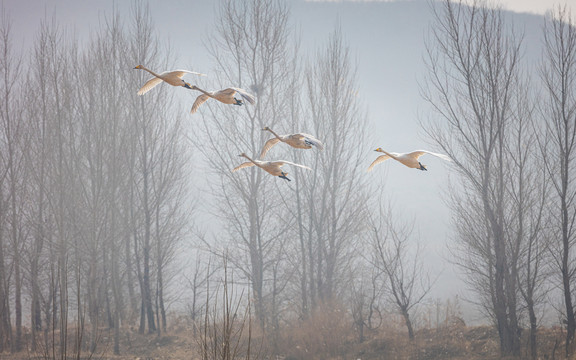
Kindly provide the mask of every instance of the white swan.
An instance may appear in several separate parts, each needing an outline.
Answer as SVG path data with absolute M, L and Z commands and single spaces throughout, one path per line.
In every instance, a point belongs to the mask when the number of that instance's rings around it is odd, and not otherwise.
M 275 145 L 279 142 L 283 142 L 295 148 L 305 149 L 309 149 L 313 146 L 316 146 L 318 149 L 323 150 L 323 144 L 317 139 L 313 136 L 308 134 L 302 133 L 298 133 L 286 135 L 280 135 L 276 134 L 273 130 L 268 127 L 265 127 L 261 130 L 266 131 L 270 131 L 275 137 L 267 141 L 264 146 L 259 157 L 263 158 L 268 151 Z
M 198 96 L 193 105 L 191 109 L 191 114 L 193 114 L 198 110 L 199 106 L 206 102 L 209 98 L 213 98 L 223 103 L 228 104 L 239 105 L 243 105 L 243 101 L 234 97 L 236 93 L 240 94 L 243 99 L 247 100 L 250 104 L 255 105 L 255 97 L 251 94 L 249 94 L 246 90 L 232 87 L 216 91 L 206 91 L 195 86 L 191 86 L 191 89 L 200 91 L 204 94 Z
M 423 150 L 418 150 L 408 153 L 389 153 L 384 150 L 378 147 L 375 151 L 380 152 L 386 154 L 380 156 L 375 160 L 372 163 L 367 170 L 368 172 L 372 170 L 374 166 L 390 158 L 398 161 L 408 167 L 427 171 L 426 166 L 421 164 L 418 160 L 419 157 L 425 154 L 433 155 L 447 161 L 453 161 L 447 155 L 435 153 L 429 151 Z
M 258 166 L 272 175 L 277 176 L 285 180 L 292 181 L 285 175 L 289 174 L 286 172 L 282 171 L 281 167 L 285 164 L 291 165 L 310 170 L 312 170 L 310 167 L 298 164 L 283 160 L 275 161 L 266 161 L 254 160 L 249 157 L 244 153 L 238 155 L 244 157 L 250 161 L 241 164 L 233 169 L 232 172 L 248 167 L 254 166 Z
M 181 78 L 186 74 L 193 74 L 201 76 L 207 76 L 201 73 L 185 70 L 180 70 L 168 71 L 158 74 L 141 65 L 137 65 L 134 69 L 141 69 L 146 71 L 153 75 L 154 77 L 148 80 L 140 89 L 137 94 L 139 95 L 143 95 L 149 91 L 157 85 L 163 81 L 171 85 L 176 86 L 182 86 L 189 89 L 192 89 L 189 83 L 187 83 Z

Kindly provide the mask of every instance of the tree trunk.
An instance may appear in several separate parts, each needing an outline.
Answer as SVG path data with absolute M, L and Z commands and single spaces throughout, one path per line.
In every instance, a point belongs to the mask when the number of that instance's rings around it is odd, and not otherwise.
M 21 279 L 20 258 L 20 254 L 15 254 L 14 263 L 14 279 L 15 285 L 15 328 L 16 334 L 12 348 L 13 352 L 18 352 L 22 350 L 22 290 Z
M 409 309 L 403 308 L 401 309 L 401 313 L 405 321 L 406 326 L 408 331 L 408 335 L 410 340 L 414 340 L 414 333 L 413 326 L 411 322 L 408 310 Z
M 538 359 L 537 350 L 537 319 L 536 314 L 534 309 L 534 305 L 531 300 L 527 305 L 528 310 L 529 314 L 530 330 L 529 336 L 530 356 L 532 360 Z
M 41 180 L 38 203 L 39 208 L 38 209 L 37 228 L 38 228 L 35 240 L 31 263 L 30 276 L 31 288 L 32 292 L 31 297 L 31 345 L 32 352 L 36 352 L 37 340 L 37 332 L 42 329 L 42 319 L 40 299 L 40 287 L 38 282 L 39 272 L 39 260 L 43 248 L 44 238 L 43 199 L 44 201 L 43 187 L 43 180 Z M 41 161 L 40 170 L 40 177 L 43 178 L 44 161 Z
M 10 320 L 11 316 L 9 301 L 8 281 L 7 279 L 5 265 L 4 261 L 5 257 L 4 248 L 4 240 L 2 228 L 4 222 L 2 218 L 4 214 L 4 200 L 2 190 L 0 186 L 0 353 L 6 350 L 8 346 L 12 343 L 12 329 Z

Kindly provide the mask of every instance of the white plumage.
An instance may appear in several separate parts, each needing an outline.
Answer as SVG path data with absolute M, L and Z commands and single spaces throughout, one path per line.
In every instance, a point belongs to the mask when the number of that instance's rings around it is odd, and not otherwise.
M 376 165 L 391 158 L 401 163 L 410 168 L 413 168 L 421 170 L 427 170 L 425 165 L 423 165 L 418 161 L 419 157 L 425 154 L 429 154 L 440 158 L 447 161 L 452 161 L 447 155 L 435 153 L 425 150 L 418 150 L 408 153 L 390 153 L 380 148 L 374 150 L 385 154 L 380 156 L 372 162 L 367 171 L 371 171 L 374 167 Z
M 264 146 L 259 157 L 263 158 L 268 151 L 275 145 L 279 142 L 283 142 L 295 148 L 305 149 L 309 149 L 313 146 L 316 146 L 318 149 L 323 150 L 323 146 L 322 142 L 317 139 L 313 136 L 309 134 L 302 133 L 298 133 L 285 135 L 280 135 L 276 134 L 273 130 L 268 127 L 265 127 L 261 130 L 266 131 L 270 131 L 275 137 L 267 141 Z
M 187 83 L 181 78 L 186 74 L 192 74 L 202 76 L 207 76 L 201 73 L 185 70 L 180 70 L 168 71 L 158 74 L 152 71 L 141 65 L 137 65 L 134 69 L 141 69 L 146 71 L 153 75 L 154 77 L 148 80 L 140 89 L 137 94 L 139 95 L 143 95 L 149 91 L 163 81 L 173 86 L 181 86 L 192 90 L 191 85 Z
M 237 99 L 233 96 L 237 93 L 244 99 L 254 106 L 255 102 L 255 97 L 244 89 L 232 87 L 216 91 L 206 91 L 195 86 L 191 86 L 191 89 L 200 91 L 204 94 L 198 96 L 193 105 L 191 109 L 191 114 L 193 114 L 198 110 L 199 106 L 206 102 L 209 98 L 213 98 L 225 104 L 242 105 L 244 104 L 241 99 Z
M 233 169 L 232 172 L 248 167 L 254 166 L 258 166 L 272 175 L 277 176 L 286 180 L 291 181 L 286 175 L 289 173 L 282 171 L 281 167 L 286 164 L 302 168 L 309 170 L 313 170 L 309 167 L 304 165 L 298 164 L 288 161 L 283 160 L 273 161 L 268 161 L 254 160 L 249 157 L 244 153 L 238 155 L 244 157 L 250 161 L 241 164 Z

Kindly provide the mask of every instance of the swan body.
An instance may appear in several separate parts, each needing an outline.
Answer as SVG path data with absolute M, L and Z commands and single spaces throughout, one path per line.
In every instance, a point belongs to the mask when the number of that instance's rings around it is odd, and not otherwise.
M 231 104 L 240 106 L 244 104 L 243 100 L 234 98 L 236 97 L 233 96 L 237 93 L 245 100 L 254 106 L 255 102 L 255 97 L 244 89 L 232 87 L 216 91 L 206 91 L 195 86 L 191 86 L 191 89 L 200 91 L 204 94 L 198 96 L 193 105 L 191 109 L 191 114 L 193 114 L 198 110 L 199 106 L 206 102 L 209 98 L 213 98 L 225 104 Z
M 292 181 L 287 177 L 288 173 L 283 171 L 281 167 L 286 164 L 306 169 L 311 170 L 308 166 L 302 165 L 287 161 L 283 160 L 273 161 L 268 161 L 254 160 L 249 157 L 244 153 L 238 155 L 244 157 L 250 161 L 241 164 L 233 169 L 232 172 L 248 167 L 254 166 L 258 166 L 272 175 L 277 176 L 288 181 Z
M 168 71 L 158 74 L 141 65 L 137 65 L 134 69 L 141 69 L 146 71 L 153 75 L 154 77 L 148 80 L 140 89 L 137 94 L 139 95 L 143 95 L 159 84 L 163 81 L 173 86 L 181 86 L 189 89 L 193 89 L 192 88 L 189 83 L 185 82 L 182 78 L 185 74 L 192 74 L 202 76 L 207 76 L 201 73 L 185 70 L 180 70 Z
M 371 171 L 374 167 L 376 165 L 390 158 L 398 161 L 408 167 L 417 169 L 427 171 L 426 166 L 421 164 L 418 160 L 421 155 L 428 154 L 433 155 L 447 161 L 452 161 L 447 155 L 435 153 L 429 151 L 423 150 L 418 150 L 408 153 L 396 153 L 392 152 L 390 153 L 380 148 L 374 150 L 385 154 L 380 156 L 372 162 L 367 171 Z
M 275 145 L 279 142 L 283 142 L 295 148 L 305 149 L 309 149 L 313 146 L 317 147 L 318 149 L 323 150 L 323 144 L 317 139 L 313 136 L 308 134 L 303 133 L 299 133 L 284 135 L 280 135 L 276 134 L 273 130 L 268 127 L 265 127 L 261 130 L 266 131 L 270 131 L 274 136 L 273 138 L 268 140 L 265 144 L 260 154 L 260 158 L 263 158 L 268 151 Z

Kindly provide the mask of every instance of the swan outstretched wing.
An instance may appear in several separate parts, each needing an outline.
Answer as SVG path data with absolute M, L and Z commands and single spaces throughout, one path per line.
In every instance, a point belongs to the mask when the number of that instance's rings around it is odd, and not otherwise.
M 246 162 L 244 163 L 243 163 L 233 169 L 232 168 L 232 172 L 234 172 L 241 169 L 249 167 L 256 165 L 255 164 L 251 162 Z
M 313 170 L 309 167 L 304 165 L 298 164 L 288 161 L 282 160 L 278 160 L 280 161 L 276 161 L 270 162 L 270 163 L 276 166 L 281 166 L 285 164 L 302 168 L 310 170 Z
M 139 96 L 143 95 L 149 91 L 163 81 L 163 80 L 157 77 L 150 78 L 139 90 L 137 93 Z
M 373 170 L 374 166 L 383 162 L 390 158 L 390 156 L 386 154 L 380 156 L 374 160 L 367 170 L 367 172 L 369 172 Z
M 236 88 L 232 87 L 233 88 L 229 88 L 240 94 L 243 98 L 251 104 L 254 105 L 255 103 L 255 96 L 249 93 L 245 90 L 240 88 Z
M 323 150 L 324 148 L 323 143 L 313 136 L 313 135 L 302 133 L 300 134 L 299 134 L 302 138 L 310 143 L 314 146 L 318 148 L 319 150 Z
M 193 114 L 197 111 L 200 106 L 201 105 L 209 99 L 209 96 L 205 94 L 202 94 L 197 97 L 191 109 L 191 114 Z
M 180 78 L 181 78 L 186 74 L 192 74 L 200 76 L 207 76 L 207 75 L 202 73 L 186 70 L 178 69 L 180 70 L 176 70 L 169 72 L 171 73 Z
M 262 159 L 269 150 L 280 141 L 278 138 L 274 137 L 274 138 L 269 139 L 265 144 L 260 154 L 260 158 Z
M 432 152 L 424 150 L 417 150 L 407 154 L 408 155 L 413 157 L 417 159 L 421 156 L 425 154 L 429 154 L 440 158 L 447 161 L 452 161 L 452 160 L 449 156 L 442 154 Z

